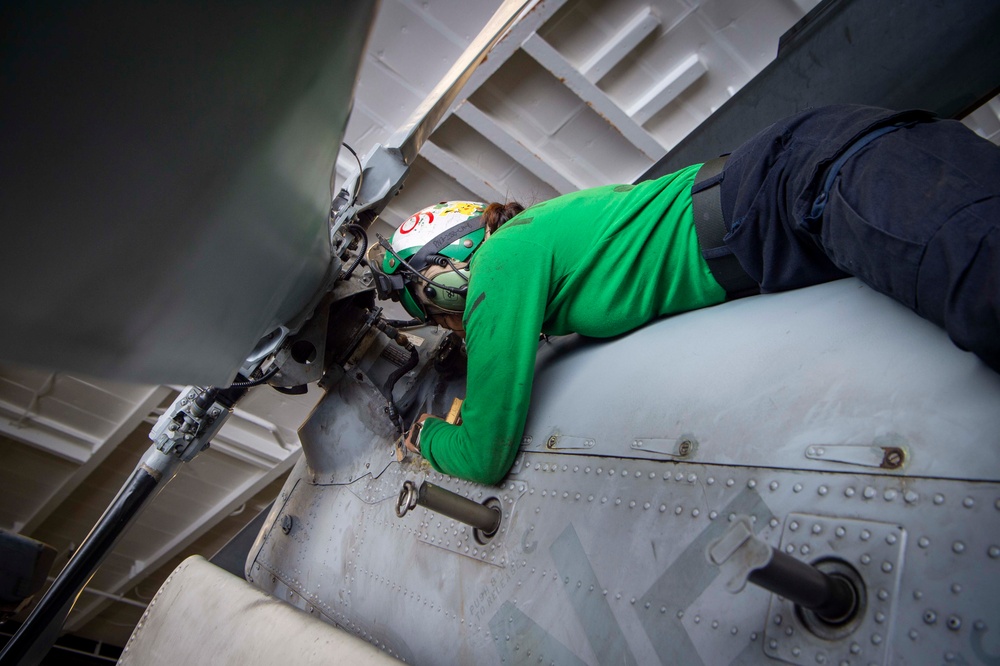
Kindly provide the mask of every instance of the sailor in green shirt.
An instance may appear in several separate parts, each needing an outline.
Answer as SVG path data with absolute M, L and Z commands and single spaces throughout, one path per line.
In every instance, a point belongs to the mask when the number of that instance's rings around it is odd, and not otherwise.
M 411 314 L 422 316 L 421 307 L 431 320 L 465 334 L 468 357 L 467 388 L 460 425 L 451 425 L 437 418 L 426 418 L 419 433 L 419 451 L 437 471 L 486 484 L 496 484 L 511 467 L 520 443 L 530 399 L 539 334 L 562 335 L 574 332 L 593 337 L 610 337 L 628 332 L 655 318 L 723 302 L 727 294 L 714 278 L 700 252 L 691 213 L 691 186 L 700 164 L 663 177 L 633 185 L 613 185 L 575 192 L 533 206 L 510 219 L 484 240 L 467 247 L 477 231 L 453 239 L 445 247 L 471 256 L 464 302 L 449 307 L 448 299 L 459 299 L 441 286 L 450 279 L 454 287 L 466 286 L 452 266 L 432 266 L 424 272 L 435 282 L 416 285 L 401 299 Z M 393 251 L 385 257 L 383 267 L 390 276 L 414 249 L 447 228 L 462 232 L 455 225 L 484 217 L 496 218 L 500 203 L 485 207 L 468 202 L 448 202 L 420 211 L 404 223 L 392 238 Z
M 630 331 L 657 317 L 704 307 L 750 293 L 794 289 L 852 275 L 944 328 L 956 345 L 975 354 L 1000 373 L 1000 150 L 962 125 L 918 110 L 898 111 L 855 105 L 835 105 L 803 110 L 764 129 L 729 155 L 639 184 L 599 187 L 561 196 L 518 213 L 520 206 L 453 202 L 427 208 L 407 220 L 381 249 L 386 256 L 371 262 L 381 295 L 399 299 L 412 315 L 465 333 L 468 356 L 467 393 L 460 426 L 424 416 L 411 430 L 408 440 L 440 472 L 488 484 L 497 483 L 510 469 L 519 447 L 530 398 L 539 333 L 610 337 Z

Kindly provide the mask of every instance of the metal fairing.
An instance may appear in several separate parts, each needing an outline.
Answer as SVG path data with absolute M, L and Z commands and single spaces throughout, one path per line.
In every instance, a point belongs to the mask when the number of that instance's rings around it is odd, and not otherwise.
M 346 629 L 408 663 L 544 663 L 809 664 L 996 663 L 1000 656 L 1000 416 L 1000 377 L 950 344 L 944 333 L 852 279 L 798 291 L 746 299 L 654 323 L 630 335 L 606 342 L 569 338 L 542 345 L 524 444 L 511 474 L 496 488 L 441 476 L 419 459 L 390 459 L 391 437 L 372 438 L 337 462 L 343 437 L 323 461 L 334 481 L 312 482 L 307 458 L 295 468 L 247 560 L 247 576 L 256 586 Z M 730 572 L 708 562 L 705 549 L 739 517 L 748 516 L 759 539 L 808 563 L 834 557 L 852 566 L 864 581 L 865 608 L 847 636 L 820 638 L 790 603 L 752 584 L 736 594 L 729 592 Z M 393 502 L 404 480 L 426 480 L 478 502 L 496 497 L 504 512 L 499 534 L 483 544 L 468 527 L 420 507 L 398 519 Z M 316 409 L 326 424 L 362 418 L 336 391 Z M 361 455 L 370 466 L 368 474 L 340 472 L 337 464 L 357 471 Z M 308 424 L 302 438 L 324 438 Z

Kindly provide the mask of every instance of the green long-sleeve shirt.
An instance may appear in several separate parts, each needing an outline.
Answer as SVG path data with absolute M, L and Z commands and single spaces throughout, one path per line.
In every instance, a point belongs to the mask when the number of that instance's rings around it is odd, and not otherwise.
M 529 405 L 539 333 L 560 335 L 574 332 L 593 337 L 609 337 L 628 332 L 657 317 L 721 303 L 726 292 L 716 283 L 699 249 L 692 218 L 690 188 L 700 164 L 657 179 L 634 185 L 606 186 L 575 192 L 535 205 L 508 221 L 477 250 L 470 265 L 470 280 L 464 316 L 468 357 L 467 392 L 462 411 L 463 424 L 456 426 L 437 419 L 427 419 L 420 437 L 421 454 L 440 472 L 482 483 L 495 484 L 509 471 L 518 450 Z

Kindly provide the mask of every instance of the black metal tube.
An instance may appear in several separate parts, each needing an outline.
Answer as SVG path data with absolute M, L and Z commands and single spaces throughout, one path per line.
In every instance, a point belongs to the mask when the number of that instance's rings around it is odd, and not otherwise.
M 141 467 L 134 471 L 105 512 L 26 620 L 0 653 L 0 665 L 7 666 L 37 664 L 43 659 L 51 647 L 77 596 L 123 534 L 126 527 L 155 492 L 159 479 Z
M 427 482 L 423 482 L 419 487 L 417 493 L 416 503 L 430 510 L 441 514 L 481 530 L 487 536 L 492 535 L 498 529 L 501 519 L 501 512 L 497 509 L 489 507 Z
M 849 582 L 840 576 L 825 574 L 814 567 L 774 548 L 771 561 L 766 566 L 752 571 L 748 577 L 749 581 L 785 598 L 802 607 L 811 610 L 823 620 L 835 624 L 846 621 L 853 615 L 858 603 L 857 593 Z

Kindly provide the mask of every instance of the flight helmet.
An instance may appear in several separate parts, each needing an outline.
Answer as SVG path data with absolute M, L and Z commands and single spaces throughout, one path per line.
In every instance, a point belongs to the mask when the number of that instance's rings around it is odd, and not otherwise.
M 482 214 L 486 207 L 482 202 L 450 201 L 436 204 L 418 211 L 401 224 L 388 241 L 380 236 L 369 254 L 369 264 L 375 277 L 379 298 L 399 301 L 408 313 L 421 321 L 436 313 L 461 315 L 464 311 L 469 276 L 467 264 L 486 236 Z

